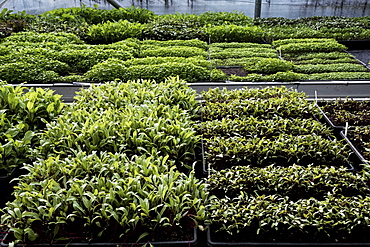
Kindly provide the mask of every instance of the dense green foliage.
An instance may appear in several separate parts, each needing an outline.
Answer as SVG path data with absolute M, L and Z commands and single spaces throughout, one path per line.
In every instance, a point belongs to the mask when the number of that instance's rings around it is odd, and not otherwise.
M 368 39 L 369 35 L 369 17 L 353 17 L 353 18 L 337 16 L 314 16 L 312 17 L 308 17 L 292 19 L 278 17 L 264 18 L 259 18 L 254 20 L 254 25 L 258 26 L 266 31 L 265 38 L 266 40 L 270 41 L 289 38 L 333 38 L 339 40 L 357 40 Z
M 171 46 L 171 50 L 167 47 L 151 46 L 143 46 L 141 50 L 139 56 L 144 58 L 147 57 L 203 57 L 205 60 L 208 56 L 208 53 L 203 49 L 197 47 L 177 46 Z
M 369 78 L 368 68 L 358 61 L 354 56 L 343 51 L 347 48 L 335 40 L 322 38 L 300 39 L 297 38 L 293 39 L 281 39 L 272 42 L 272 46 L 267 44 L 247 43 L 218 43 L 210 44 L 209 49 L 209 54 L 212 65 L 221 68 L 224 72 L 228 81 L 243 81 L 262 82 L 271 81 L 286 82 L 316 80 L 357 80 Z M 230 68 L 240 67 L 239 72 Z
M 251 72 L 257 72 L 265 74 L 270 74 L 280 72 L 284 72 L 291 71 L 293 68 L 293 64 L 290 62 L 282 60 L 278 58 L 263 58 L 259 60 L 254 64 L 251 64 L 251 63 L 244 65 L 244 69 Z M 299 73 L 301 71 L 295 71 Z
M 6 22 L 13 22 L 14 28 L 5 28 L 4 37 L 10 36 L 1 40 L 0 55 L 9 55 L 10 49 L 18 51 L 10 57 L 3 57 L 2 62 L 3 66 L 0 78 L 11 83 L 33 82 L 38 83 L 48 83 L 82 81 L 97 81 L 102 82 L 118 78 L 123 80 L 148 79 L 162 80 L 169 76 L 178 76 L 191 82 L 202 81 L 250 81 L 255 82 L 272 81 L 285 82 L 315 80 L 355 80 L 368 79 L 368 69 L 344 52 L 347 48 L 336 41 L 347 35 L 357 36 L 361 40 L 368 31 L 367 18 L 306 18 L 307 25 L 301 19 L 291 20 L 280 18 L 253 19 L 239 12 L 207 12 L 200 15 L 179 13 L 159 16 L 148 10 L 133 7 L 110 10 L 103 10 L 84 6 L 49 11 L 37 16 L 31 16 L 24 13 L 14 14 L 7 10 L 2 11 L 1 18 Z M 124 61 L 137 58 L 158 57 L 192 57 L 199 56 L 209 60 L 212 66 L 204 67 L 207 71 L 203 72 L 191 65 L 189 69 L 178 69 L 186 64 L 173 65 L 165 67 L 163 76 L 151 75 L 158 65 L 151 65 L 147 67 L 133 68 L 131 79 L 130 71 L 119 69 L 119 75 L 112 75 L 105 79 L 103 71 L 89 71 L 96 65 L 103 67 L 108 59 L 118 59 Z M 217 70 L 216 66 L 242 66 L 240 72 Z M 31 58 L 23 53 L 31 54 L 36 62 L 32 63 Z M 165 68 L 173 68 L 174 72 L 170 74 Z M 148 70 L 142 77 L 141 70 Z M 31 49 L 26 52 L 23 47 Z
M 311 64 L 295 65 L 294 68 L 294 72 L 308 74 L 318 73 L 339 72 L 368 72 L 367 68 L 360 64 L 339 63 L 335 63 L 331 64 Z
M 146 27 L 143 31 L 143 37 L 147 39 L 160 40 L 164 41 L 167 40 L 174 40 L 179 39 L 181 40 L 198 39 L 205 41 L 207 40 L 207 35 L 202 25 L 191 17 L 186 15 L 176 14 L 174 15 L 165 15 L 155 19 L 153 22 L 147 23 Z
M 289 71 L 287 72 L 278 72 L 274 74 L 269 75 L 265 75 L 253 73 L 251 73 L 246 76 L 242 76 L 232 75 L 228 77 L 228 80 L 238 82 L 291 82 L 304 80 L 309 78 L 305 75 Z M 338 80 L 343 79 L 346 77 L 342 77 L 339 79 L 338 77 Z
M 253 26 L 240 26 L 232 24 L 232 25 L 211 26 L 206 28 L 206 32 L 211 42 L 216 42 L 214 43 L 223 42 L 257 42 L 257 43 L 262 41 L 263 32 L 260 28 Z
M 277 56 L 276 51 L 271 48 L 267 48 L 263 47 L 261 48 L 257 47 L 251 48 L 225 48 L 223 49 L 211 47 L 209 53 L 210 51 L 210 58 L 213 59 L 223 59 L 234 58 L 232 59 L 239 58 L 253 58 L 257 57 L 262 58 L 277 58 Z
M 301 100 L 292 98 L 273 98 L 269 99 L 241 99 L 228 102 L 207 102 L 203 104 L 202 112 L 204 120 L 213 120 L 227 118 L 231 119 L 240 118 L 247 118 L 252 116 L 267 119 L 277 116 L 286 117 L 292 117 L 308 118 L 313 115 L 319 115 L 319 109 L 315 105 L 308 103 L 305 99 Z
M 214 136 L 224 136 L 228 137 L 239 136 L 247 136 L 253 133 L 254 137 L 262 137 L 270 138 L 278 136 L 281 134 L 304 135 L 308 135 L 312 134 L 324 136 L 331 134 L 331 129 L 327 126 L 317 121 L 313 121 L 309 119 L 289 119 L 277 117 L 276 118 L 264 120 L 257 117 L 251 117 L 244 119 L 230 119 L 224 118 L 220 120 L 205 121 L 200 126 L 204 138 L 208 138 Z
M 114 23 L 126 20 L 132 23 L 145 24 L 142 33 L 136 33 L 138 38 L 142 35 L 146 39 L 166 40 L 175 39 L 197 39 L 214 42 L 223 41 L 254 42 L 271 41 L 290 38 L 333 38 L 339 40 L 355 40 L 368 39 L 370 30 L 368 17 L 356 17 L 352 18 L 327 16 L 290 19 L 277 17 L 269 18 L 260 18 L 254 19 L 240 12 L 216 12 L 210 11 L 198 15 L 177 13 L 173 14 L 157 15 L 147 9 L 134 7 L 108 10 L 99 9 L 96 4 L 93 8 L 84 6 L 51 10 L 39 15 L 28 15 L 24 12 L 13 13 L 9 10 L 5 9 L 0 12 L 0 35 L 7 36 L 14 32 L 26 30 L 40 32 L 64 31 L 74 33 L 88 40 L 86 35 L 91 25 L 101 25 L 111 22 L 110 27 Z M 110 40 L 118 34 L 108 27 L 106 40 Z
M 38 159 L 31 165 L 24 165 L 28 173 L 20 178 L 14 193 L 15 201 L 8 202 L 3 211 L 2 220 L 14 233 L 15 240 L 25 243 L 45 242 L 72 241 L 77 236 L 85 242 L 127 242 L 168 240 L 168 235 L 162 238 L 163 234 L 154 234 L 160 231 L 170 231 L 189 228 L 188 222 L 193 227 L 203 223 L 206 217 L 204 204 L 207 200 L 207 194 L 204 183 L 196 179 L 191 165 L 196 161 L 195 153 L 199 140 L 193 122 L 199 107 L 195 99 L 195 91 L 186 86 L 186 82 L 175 77 L 160 83 L 141 80 L 125 83 L 115 81 L 81 90 L 75 103 L 68 105 L 62 115 L 52 122 L 47 123 L 45 131 L 39 135 L 39 143 L 32 150 L 32 156 Z M 27 107 L 31 109 L 31 103 L 26 103 Z M 70 228 L 68 233 L 63 229 Z M 80 231 L 80 226 L 86 230 Z
M 111 9 L 111 10 L 98 9 L 98 5 L 95 5 L 94 8 L 84 6 L 80 7 L 76 7 L 55 9 L 47 11 L 40 15 L 42 17 L 50 17 L 62 20 L 66 22 L 75 20 L 84 21 L 90 24 L 97 24 L 107 22 L 113 22 L 123 20 L 127 20 L 131 22 L 145 23 L 155 18 L 155 14 L 153 12 L 143 8 L 138 8 L 133 6 L 128 8 Z
M 322 199 L 329 193 L 336 197 L 346 196 L 344 197 L 359 196 L 367 196 L 370 190 L 363 184 L 367 182 L 366 178 L 362 172 L 358 173 L 350 173 L 346 168 L 330 167 L 321 167 L 310 165 L 306 167 L 295 165 L 284 167 L 276 165 L 271 165 L 263 168 L 259 168 L 246 166 L 237 166 L 212 173 L 209 178 L 209 190 L 211 195 L 215 195 L 222 197 L 234 198 L 239 196 L 241 191 L 256 195 L 278 195 L 283 197 L 288 196 L 291 200 L 308 199 L 315 196 L 318 199 Z
M 276 98 L 295 99 L 303 103 L 305 99 L 305 93 L 296 91 L 291 89 L 287 87 L 272 87 L 254 88 L 250 88 L 246 87 L 240 90 L 228 90 L 225 88 L 221 89 L 217 87 L 217 88 L 210 89 L 206 91 L 202 92 L 202 99 L 206 102 L 219 102 L 248 99 L 251 100 L 255 99 L 256 100 L 260 99 L 261 100 L 267 100 L 271 98 Z
M 71 33 L 61 32 L 42 33 L 30 32 L 20 32 L 3 39 L 2 42 L 13 42 L 11 43 L 26 42 L 36 43 L 45 42 L 53 42 L 59 44 L 82 44 L 83 42 L 75 35 Z
M 330 72 L 326 73 L 315 73 L 307 75 L 303 75 L 299 78 L 302 80 L 321 81 L 326 80 L 330 81 L 343 80 L 369 80 L 370 78 L 370 73 L 368 72 Z
M 350 153 L 343 143 L 338 141 L 331 141 L 324 137 L 313 135 L 303 135 L 295 136 L 287 134 L 281 134 L 270 139 L 266 137 L 238 137 L 220 137 L 218 136 L 206 139 L 207 146 L 206 150 L 207 154 L 207 162 L 212 168 L 218 170 L 228 168 L 232 166 L 240 166 L 249 165 L 259 167 L 263 167 L 267 165 L 274 164 L 281 166 L 290 166 L 294 164 L 305 166 L 311 164 L 318 165 L 323 164 L 331 166 L 345 166 Z
M 147 39 L 140 42 L 140 43 L 142 46 L 143 47 L 150 46 L 169 47 L 175 46 L 186 47 L 195 47 L 200 48 L 206 51 L 207 49 L 208 51 L 208 44 L 205 42 L 197 39 L 183 40 L 175 39 L 177 40 L 169 40 L 165 41 L 155 40 L 151 40 Z
M 368 239 L 367 235 L 368 231 L 370 198 L 361 196 L 347 197 L 334 197 L 328 192 L 328 196 L 321 200 L 312 197 L 310 198 L 293 201 L 288 197 L 282 197 L 275 195 L 268 196 L 264 195 L 248 195 L 242 194 L 237 198 L 221 198 L 213 197 L 211 201 L 212 205 L 210 215 L 214 223 L 215 238 L 214 241 L 232 241 L 237 239 L 243 242 L 282 243 L 349 243 L 357 243 Z M 357 233 L 363 233 L 358 236 Z M 228 234 L 232 234 L 231 238 Z
M 132 38 L 109 44 L 93 45 L 84 43 L 73 34 L 63 33 L 54 33 L 40 34 L 32 32 L 14 34 L 4 39 L 0 46 L 1 63 L 0 78 L 10 83 L 48 83 L 82 81 L 107 81 L 117 79 L 127 80 L 140 79 L 153 79 L 160 81 L 170 76 L 177 76 L 190 82 L 208 80 L 213 75 L 220 76 L 211 72 L 212 67 L 208 61 L 207 44 L 199 40 L 184 40 L 162 41 L 166 47 L 162 47 L 160 41 L 152 40 L 141 41 Z M 33 42 L 27 42 L 27 36 Z M 166 48 L 171 45 L 171 49 Z
M 64 104 L 60 101 L 61 95 L 54 95 L 52 90 L 45 90 L 40 88 L 36 89 L 27 89 L 21 86 L 13 87 L 0 80 L 0 130 L 1 141 L 0 146 L 0 171 L 1 176 L 7 175 L 12 169 L 20 167 L 24 163 L 31 163 L 32 158 L 31 153 L 32 146 L 39 144 L 39 136 L 46 126 L 46 123 L 55 119 L 62 111 Z
M 348 161 L 350 150 L 343 142 L 333 138 L 333 130 L 317 122 L 320 112 L 316 105 L 307 101 L 304 94 L 284 87 L 228 91 L 216 89 L 203 92 L 200 108 L 195 93 L 187 86 L 187 82 L 218 80 L 245 81 L 281 81 L 370 79 L 369 70 L 356 61 L 337 40 L 367 39 L 370 33 L 369 18 L 305 18 L 294 20 L 279 18 L 253 19 L 241 13 L 209 12 L 198 15 L 191 14 L 157 15 L 150 11 L 134 7 L 109 10 L 82 7 L 53 10 L 37 16 L 3 10 L 0 14 L 0 79 L 12 83 L 34 82 L 43 83 L 87 81 L 100 83 L 79 92 L 74 103 L 63 108 L 60 97 L 47 90 L 31 90 L 24 92 L 24 88 L 2 85 L 0 92 L 0 119 L 2 134 L 0 169 L 9 170 L 23 163 L 28 173 L 18 179 L 13 200 L 3 209 L 2 222 L 14 232 L 15 239 L 23 243 L 31 243 L 81 239 L 86 242 L 113 241 L 127 242 L 169 240 L 165 237 L 153 238 L 156 234 L 203 224 L 206 219 L 211 223 L 211 230 L 221 237 L 248 233 L 250 241 L 280 241 L 290 237 L 298 241 L 351 241 L 353 230 L 368 234 L 369 220 L 368 173 L 350 173 Z M 204 182 L 195 178 L 193 168 L 199 161 L 200 134 L 204 135 L 204 159 L 210 175 Z M 247 76 L 226 75 L 219 66 L 240 66 Z M 368 108 L 361 117 L 367 117 Z M 366 145 L 363 154 L 368 155 Z M 362 138 L 358 133 L 355 140 Z
M 370 102 L 367 100 L 360 101 L 352 99 L 346 98 L 348 99 L 338 99 L 331 101 L 321 101 L 318 103 L 320 107 L 324 113 L 332 123 L 332 125 L 337 126 L 344 126 L 347 124 L 350 126 L 366 126 L 370 125 Z
M 126 20 L 121 20 L 117 22 L 110 22 L 110 21 L 90 26 L 87 31 L 86 36 L 87 41 L 91 43 L 100 44 L 117 42 L 125 39 L 132 38 L 142 38 L 143 25 L 139 23 L 132 23 Z
M 363 159 L 360 161 L 368 165 L 365 165 L 365 170 L 370 173 L 370 168 L 369 164 L 370 158 L 370 128 L 368 123 L 366 126 L 358 126 L 353 129 L 349 130 L 348 133 L 347 137 L 353 146 L 356 148 Z
M 206 180 L 211 197 L 208 206 L 210 221 L 211 240 L 215 242 L 257 242 L 262 245 L 266 243 L 306 243 L 363 242 L 369 240 L 365 234 L 359 237 L 358 232 L 368 232 L 369 213 L 366 209 L 369 204 L 369 189 L 366 185 L 369 181 L 368 171 L 350 172 L 352 168 L 349 164 L 350 150 L 345 142 L 334 138 L 333 129 L 322 125 L 314 116 L 319 116 L 318 107 L 304 99 L 304 95 L 294 90 L 283 87 L 267 88 L 255 88 L 239 90 L 212 89 L 202 93 L 202 121 L 198 126 L 203 135 L 205 170 L 209 175 Z
M 129 157 L 120 153 L 87 154 L 80 152 L 66 159 L 51 157 L 45 160 L 40 160 L 32 166 L 26 166 L 29 173 L 21 178 L 14 193 L 15 200 L 7 204 L 2 220 L 8 224 L 14 232 L 15 239 L 24 243 L 31 243 L 36 240 L 48 241 L 73 240 L 76 236 L 89 242 L 124 241 L 134 243 L 138 241 L 161 241 L 160 236 L 153 239 L 152 232 L 157 231 L 166 231 L 186 227 L 181 223 L 186 219 L 193 221 L 203 221 L 205 214 L 203 203 L 207 194 L 204 190 L 205 185 L 201 183 L 191 175 L 186 175 L 172 168 L 173 161 L 163 158 L 155 158 L 144 156 L 137 156 Z M 74 230 L 79 228 L 84 227 L 84 231 Z M 64 227 L 69 227 L 68 232 L 64 231 Z
M 209 80 L 210 76 L 210 72 L 208 68 L 202 67 L 186 61 L 182 62 L 171 62 L 171 61 L 153 64 L 146 64 L 130 66 L 126 66 L 121 60 L 115 59 L 109 59 L 106 61 L 95 65 L 91 70 L 86 73 L 86 78 L 90 81 L 103 81 L 119 79 L 123 81 L 126 81 L 134 79 L 148 79 L 160 82 L 164 78 L 176 76 L 189 82 L 193 82 L 205 80 Z
M 289 61 L 293 64 L 292 71 L 300 75 L 299 79 L 303 81 L 306 80 L 344 80 L 346 77 L 348 80 L 369 79 L 369 69 L 355 59 L 355 57 L 343 51 L 347 48 L 333 39 L 312 38 L 314 39 L 288 39 L 273 41 L 272 44 L 277 50 L 282 58 Z

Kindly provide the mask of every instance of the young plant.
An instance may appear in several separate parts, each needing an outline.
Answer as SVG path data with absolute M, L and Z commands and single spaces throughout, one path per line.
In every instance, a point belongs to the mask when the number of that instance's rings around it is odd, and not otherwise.
M 210 72 L 209 68 L 202 67 L 189 62 L 168 62 L 159 64 L 147 65 L 138 65 L 130 67 L 126 67 L 122 62 L 122 60 L 114 59 L 108 59 L 107 61 L 94 65 L 85 75 L 88 80 L 99 82 L 104 82 L 112 80 L 119 79 L 123 81 L 127 81 L 140 79 L 149 80 L 154 80 L 158 82 L 165 80 L 166 78 L 179 76 L 179 78 L 188 82 L 205 81 L 209 80 L 210 76 Z
M 322 199 L 326 197 L 328 193 L 337 198 L 344 197 L 361 196 L 366 197 L 370 191 L 366 185 L 368 180 L 364 171 L 357 173 L 348 172 L 348 169 L 344 167 L 338 167 L 316 166 L 310 165 L 306 167 L 297 165 L 293 165 L 288 167 L 282 167 L 277 164 L 261 168 L 249 166 L 236 166 L 224 170 L 216 171 L 212 170 L 208 179 L 208 189 L 211 195 L 217 196 L 219 198 L 236 198 L 243 194 L 248 194 L 253 196 L 264 195 L 277 195 L 280 197 L 289 197 L 290 200 L 295 201 L 302 199 L 308 199 L 312 197 L 318 199 Z
M 166 157 L 135 156 L 131 158 L 123 154 L 104 153 L 100 155 L 81 152 L 64 160 L 57 157 L 40 160 L 34 164 L 26 167 L 29 173 L 20 179 L 14 193 L 15 201 L 7 203 L 1 218 L 2 223 L 6 224 L 14 234 L 15 241 L 22 244 L 42 242 L 53 243 L 66 243 L 71 241 L 88 242 L 118 242 L 159 241 L 163 240 L 163 234 L 155 234 L 159 232 L 175 231 L 195 227 L 202 223 L 206 217 L 204 203 L 207 199 L 208 192 L 205 191 L 205 184 L 196 179 L 193 174 L 186 175 L 174 169 L 173 163 Z M 177 235 L 174 240 L 179 240 Z
M 210 39 L 212 43 L 227 42 L 252 42 L 261 43 L 263 35 L 263 31 L 259 27 L 253 26 L 241 26 L 230 24 L 228 25 L 214 26 L 210 26 L 206 27 L 206 32 Z
M 330 127 L 325 125 L 314 119 L 299 119 L 301 118 L 292 119 L 281 117 L 277 117 L 270 119 L 262 119 L 253 116 L 243 119 L 229 119 L 225 118 L 220 120 L 205 121 L 200 123 L 199 128 L 204 138 L 210 138 L 213 136 L 226 136 L 230 137 L 234 136 L 255 137 L 261 137 L 272 138 L 284 133 L 298 136 L 299 135 L 319 135 L 324 137 L 333 135 L 333 131 Z
M 285 86 L 279 87 L 272 87 L 254 88 L 250 88 L 246 87 L 240 90 L 229 90 L 225 88 L 220 89 L 219 87 L 213 88 L 202 92 L 202 98 L 206 103 L 211 102 L 215 103 L 216 102 L 226 102 L 230 101 L 248 99 L 253 100 L 253 99 L 257 100 L 258 99 L 263 100 L 263 99 L 267 100 L 271 98 L 278 98 L 295 99 L 300 102 L 305 102 L 305 93 L 301 92 Z
M 333 101 L 329 101 L 319 102 L 319 105 L 323 111 L 334 125 L 339 126 L 344 126 L 348 123 L 349 126 L 363 126 L 370 125 L 369 116 L 370 106 L 370 102 L 365 100 L 363 101 L 359 101 L 351 99 L 337 99 Z
M 114 22 L 108 21 L 101 24 L 91 25 L 88 30 L 86 34 L 86 39 L 87 37 L 88 42 L 95 43 L 101 43 L 105 44 L 120 41 L 129 38 L 136 38 L 140 39 L 142 36 L 142 32 L 144 28 L 144 25 L 139 23 L 131 22 L 127 20 L 119 20 L 118 22 Z
M 274 138 L 268 139 L 264 137 L 221 137 L 216 136 L 209 139 L 205 139 L 205 157 L 211 168 L 218 170 L 227 168 L 238 165 L 248 165 L 262 167 L 273 164 L 284 166 L 290 166 L 294 164 L 305 166 L 311 164 L 333 166 L 348 166 L 348 162 L 350 151 L 343 141 L 332 140 L 314 135 L 304 135 L 294 136 L 287 134 L 282 134 Z
M 2 175 L 6 175 L 15 168 L 19 168 L 24 163 L 30 163 L 32 159 L 31 152 L 32 147 L 39 143 L 39 136 L 45 128 L 45 124 L 52 121 L 61 114 L 64 104 L 60 101 L 61 95 L 55 95 L 53 91 L 49 90 L 45 90 L 40 88 L 36 89 L 31 88 L 26 92 L 26 88 L 19 86 L 16 87 L 0 82 L 1 86 L 0 91 L 0 103 L 2 107 L 0 111 L 0 121 L 1 125 L 0 132 L 1 139 L 0 144 L 0 168 Z
M 310 103 L 305 100 L 298 100 L 294 98 L 273 98 L 269 99 L 254 99 L 234 100 L 227 102 L 205 102 L 202 108 L 203 120 L 213 120 L 227 118 L 233 119 L 240 118 L 240 119 L 247 118 L 251 116 L 267 119 L 279 116 L 289 118 L 311 118 L 320 115 L 320 110 L 312 103 Z M 284 107 L 288 105 L 290 107 Z

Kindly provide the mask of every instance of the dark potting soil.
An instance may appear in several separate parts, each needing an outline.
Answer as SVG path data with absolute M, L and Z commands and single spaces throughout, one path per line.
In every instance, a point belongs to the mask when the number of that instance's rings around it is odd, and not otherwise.
M 360 153 L 366 160 L 370 160 L 370 152 L 369 152 L 365 149 L 370 149 L 370 140 L 368 135 L 357 133 L 356 135 L 354 131 L 349 131 L 348 134 L 348 138 L 349 140 L 353 145 Z
M 364 63 L 368 66 L 370 66 L 370 50 L 349 50 L 348 52 L 353 55 L 359 60 Z
M 366 243 L 370 241 L 367 227 L 358 226 L 353 229 L 352 234 L 349 234 L 344 231 L 334 230 L 330 237 L 322 231 L 318 231 L 314 226 L 307 226 L 304 233 L 297 229 L 288 229 L 288 227 L 280 224 L 278 229 L 271 229 L 264 232 L 260 230 L 259 234 L 255 234 L 258 227 L 250 227 L 244 230 L 240 229 L 240 232 L 232 235 L 224 231 L 215 232 L 211 225 L 210 232 L 212 242 L 245 243 L 251 242 L 266 243 Z
M 157 229 L 150 233 L 146 237 L 140 238 L 141 234 L 145 231 L 140 231 L 134 232 L 120 238 L 118 236 L 121 232 L 108 231 L 99 238 L 92 240 L 87 236 L 92 234 L 91 229 L 87 230 L 84 234 L 85 228 L 81 228 L 79 232 L 70 233 L 66 235 L 64 230 L 62 229 L 59 231 L 63 231 L 62 236 L 56 236 L 59 237 L 63 237 L 67 240 L 61 240 L 53 243 L 58 246 L 71 243 L 86 245 L 89 243 L 95 244 L 104 243 L 108 244 L 112 243 L 112 245 L 115 243 L 135 243 L 138 241 L 142 243 L 169 242 L 187 241 L 190 242 L 194 240 L 194 227 L 184 227 L 184 228 L 173 226 L 175 227 Z M 52 238 L 49 236 L 44 236 L 40 231 L 39 236 L 41 236 L 34 244 L 41 244 L 50 243 Z M 2 235 L 1 240 L 4 240 L 5 243 L 9 243 L 15 240 L 14 234 L 10 231 L 6 236 Z M 4 230 L 3 233 L 7 233 Z M 30 244 L 29 242 L 24 244 Z M 71 229 L 67 227 L 69 230 Z
M 370 125 L 369 113 L 365 112 L 357 111 L 358 112 L 353 112 L 339 111 L 341 112 L 331 113 L 327 113 L 328 118 L 330 119 L 335 126 L 345 126 L 347 122 L 350 126 L 365 126 Z M 343 115 L 346 116 L 338 120 L 337 116 L 338 113 Z
M 227 76 L 233 75 L 240 76 L 247 76 L 249 73 L 242 68 L 220 68 L 220 70 L 224 72 Z

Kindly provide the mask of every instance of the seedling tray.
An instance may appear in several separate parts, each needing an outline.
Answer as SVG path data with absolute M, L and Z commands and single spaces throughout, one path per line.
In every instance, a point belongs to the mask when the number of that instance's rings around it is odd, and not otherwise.
M 3 207 L 7 201 L 11 198 L 11 195 L 13 191 L 13 186 L 11 182 L 12 180 L 20 175 L 20 172 L 18 168 L 14 168 L 9 174 L 9 175 L 0 176 L 0 184 L 1 192 L 0 203 L 0 207 Z
M 198 241 L 197 230 L 198 229 L 194 228 L 193 235 L 193 239 L 189 240 L 173 241 L 165 241 L 151 242 L 129 243 L 122 242 L 116 243 L 118 242 L 112 243 L 81 243 L 75 242 L 67 243 L 69 242 L 59 243 L 55 243 L 51 244 L 49 243 L 27 244 L 28 247 L 35 246 L 53 246 L 57 247 L 74 246 L 116 246 L 124 247 L 139 246 L 143 246 L 148 245 L 146 246 L 165 247 L 180 247 L 197 246 Z M 0 245 L 6 247 L 10 246 L 12 232 L 7 232 L 1 241 Z M 19 247 L 24 246 L 24 244 L 15 244 L 14 247 Z
M 358 242 L 360 243 L 308 243 L 286 242 L 219 242 L 212 240 L 212 236 L 211 232 L 210 227 L 208 227 L 207 234 L 207 240 L 208 246 L 216 246 L 220 247 L 235 246 L 241 247 L 242 246 L 291 246 L 370 246 L 370 243 Z
M 369 165 L 370 164 L 369 161 L 366 160 L 359 151 L 350 140 L 346 135 L 345 130 L 342 130 L 340 133 L 341 137 L 347 142 L 351 149 L 354 153 L 358 159 L 361 164 Z M 351 131 L 350 129 L 349 131 Z
M 255 88 L 257 87 L 261 88 L 266 87 L 283 86 L 296 89 L 300 92 L 305 92 L 308 99 L 323 98 L 344 98 L 348 97 L 353 98 L 369 98 L 370 81 L 362 80 L 364 81 L 358 80 L 360 81 L 312 81 L 290 82 L 237 82 L 227 81 L 222 83 L 218 82 L 201 82 L 191 83 L 188 85 L 199 93 L 203 91 L 207 91 L 211 88 L 226 88 L 230 90 L 235 89 L 241 89 L 245 87 L 251 88 Z
M 362 123 L 353 123 L 349 122 L 349 126 L 342 125 L 344 120 L 342 121 L 341 125 L 335 124 L 336 123 L 332 120 L 333 118 L 324 111 L 324 102 L 318 101 L 316 104 L 320 111 L 323 117 L 324 122 L 334 129 L 334 130 L 338 132 L 343 130 L 347 128 L 347 129 L 351 130 L 355 129 L 355 127 L 360 125 Z M 339 115 L 341 113 L 334 110 L 330 113 L 334 115 L 332 116 Z M 352 112 L 349 110 L 345 112 Z M 357 114 L 355 110 L 354 112 L 356 114 Z M 366 123 L 368 121 L 365 121 L 365 125 Z M 339 138 L 339 133 L 337 133 L 338 135 Z M 361 121 L 364 122 L 364 121 L 365 120 Z
M 317 104 L 317 106 L 319 109 L 321 113 L 326 124 L 327 124 L 335 130 L 337 131 L 341 131 L 345 129 L 346 127 L 347 126 L 339 125 L 335 125 L 331 120 L 327 114 L 325 113 L 320 105 L 319 101 Z M 347 128 L 355 128 L 350 126 L 350 127 Z
M 203 173 L 204 177 L 208 177 L 210 173 L 210 167 L 206 160 L 205 153 L 205 149 L 203 139 L 201 140 L 202 152 L 202 161 Z M 355 169 L 354 165 L 352 160 L 347 160 L 347 170 L 350 171 L 354 171 Z M 329 135 L 328 138 L 329 140 L 333 140 Z M 352 147 L 351 148 L 352 150 Z

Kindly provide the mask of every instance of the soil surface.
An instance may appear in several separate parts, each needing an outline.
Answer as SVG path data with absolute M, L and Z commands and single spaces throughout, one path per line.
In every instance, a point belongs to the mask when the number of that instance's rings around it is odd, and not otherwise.
M 370 50 L 349 50 L 348 52 L 353 55 L 359 60 L 364 63 L 369 67 L 370 66 L 369 62 L 370 64 Z
M 247 76 L 248 74 L 249 73 L 242 68 L 220 68 L 220 70 L 224 72 L 227 76 L 233 75 L 240 76 Z

